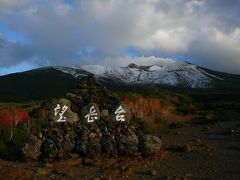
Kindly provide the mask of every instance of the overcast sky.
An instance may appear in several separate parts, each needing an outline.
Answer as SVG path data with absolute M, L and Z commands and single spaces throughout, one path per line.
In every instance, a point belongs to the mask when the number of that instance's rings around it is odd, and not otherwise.
M 30 69 L 43 66 L 54 65 L 72 65 L 99 64 L 112 66 L 117 65 L 124 65 L 132 61 L 136 63 L 156 59 L 166 58 L 176 60 L 185 60 L 201 66 L 207 67 L 216 70 L 240 74 L 240 0 L 0 0 L 0 74 L 3 74 Z

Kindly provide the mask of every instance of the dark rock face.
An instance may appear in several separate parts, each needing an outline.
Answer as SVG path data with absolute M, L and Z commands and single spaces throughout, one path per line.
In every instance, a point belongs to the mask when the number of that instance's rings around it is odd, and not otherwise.
M 139 68 L 139 66 L 133 63 L 130 64 L 126 67 L 133 68 Z

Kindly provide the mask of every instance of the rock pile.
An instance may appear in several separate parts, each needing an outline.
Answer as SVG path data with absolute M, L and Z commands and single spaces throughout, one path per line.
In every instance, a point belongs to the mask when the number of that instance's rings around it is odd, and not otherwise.
M 105 109 L 110 110 L 110 111 L 118 105 L 120 101 L 120 98 L 108 90 L 101 84 L 96 80 L 95 76 L 89 75 L 88 77 L 84 78 L 81 79 L 81 84 L 79 84 L 75 90 L 74 89 L 72 93 L 67 93 L 67 97 L 72 103 L 72 110 L 77 113 L 80 113 L 81 108 L 91 103 L 96 103 L 101 111 Z
M 161 147 L 161 140 L 157 137 L 143 134 L 142 132 L 129 117 L 130 115 L 128 107 L 120 102 L 118 98 L 107 90 L 91 76 L 84 79 L 82 84 L 74 91 L 76 93 L 68 93 L 67 96 L 69 100 L 65 99 L 60 99 L 56 104 L 52 111 L 48 115 L 49 123 L 46 129 L 42 129 L 42 137 L 33 137 L 26 143 L 22 149 L 22 152 L 27 159 L 38 159 L 40 156 L 45 159 L 67 158 L 78 155 L 93 157 L 98 155 L 119 156 L 132 156 L 141 154 L 144 155 L 152 155 L 159 151 Z

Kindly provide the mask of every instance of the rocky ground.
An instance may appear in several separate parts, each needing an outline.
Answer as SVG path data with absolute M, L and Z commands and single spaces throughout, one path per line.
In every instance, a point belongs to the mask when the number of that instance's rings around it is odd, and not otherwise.
M 158 134 L 162 141 L 162 147 L 160 152 L 154 156 L 145 158 L 141 156 L 110 158 L 105 156 L 90 158 L 73 157 L 69 159 L 45 163 L 35 162 L 25 162 L 27 163 L 12 161 L 0 160 L 0 179 L 87 179 L 172 179 L 240 179 L 240 121 L 226 121 L 224 122 L 218 122 L 214 124 L 207 124 L 194 126 L 190 126 L 174 129 L 165 129 Z

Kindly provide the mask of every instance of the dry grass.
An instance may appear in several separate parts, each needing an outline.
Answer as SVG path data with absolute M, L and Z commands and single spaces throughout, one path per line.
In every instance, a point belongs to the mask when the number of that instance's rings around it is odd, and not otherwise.
M 144 131 L 149 132 L 155 133 L 160 131 L 161 129 L 170 125 L 174 123 L 177 124 L 182 124 L 193 121 L 195 119 L 195 115 L 179 115 L 174 113 L 171 108 L 167 107 L 164 107 L 163 109 L 162 107 L 158 115 L 151 116 L 145 117 L 143 119 L 143 127 Z

